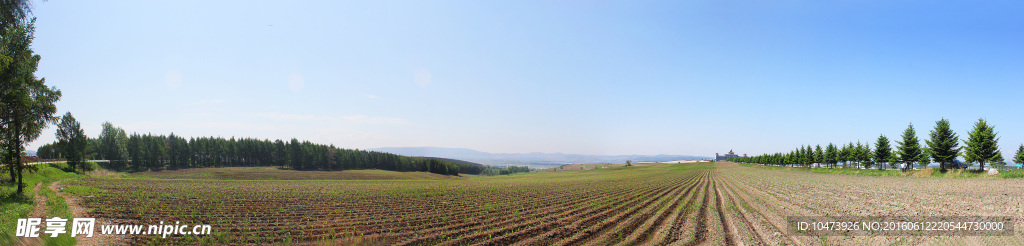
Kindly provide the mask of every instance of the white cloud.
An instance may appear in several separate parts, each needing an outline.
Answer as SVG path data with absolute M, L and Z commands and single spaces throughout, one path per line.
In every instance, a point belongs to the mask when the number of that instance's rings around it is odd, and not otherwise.
M 173 89 L 176 88 L 180 86 L 182 82 L 182 76 L 180 72 L 176 69 L 171 69 L 166 72 L 165 77 L 165 82 L 168 87 Z
M 421 87 L 425 87 L 432 83 L 432 77 L 430 71 L 424 68 L 419 68 L 415 73 L 415 83 Z
M 288 88 L 293 91 L 297 92 L 302 90 L 304 86 L 304 79 L 302 75 L 300 74 L 293 74 L 289 77 L 288 82 Z

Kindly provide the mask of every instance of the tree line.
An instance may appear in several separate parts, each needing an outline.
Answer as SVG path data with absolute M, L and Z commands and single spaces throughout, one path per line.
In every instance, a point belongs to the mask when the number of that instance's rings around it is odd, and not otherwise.
M 960 168 L 959 164 L 954 166 L 957 157 L 963 157 L 966 163 L 977 163 L 982 170 L 987 163 L 994 167 L 1001 168 L 1006 164 L 998 145 L 999 138 L 991 125 L 984 119 L 979 119 L 968 133 L 968 138 L 963 141 L 964 146 L 960 146 L 961 140 L 951 128 L 948 119 L 939 119 L 922 146 L 911 123 L 903 133 L 895 148 L 890 145 L 890 140 L 883 134 L 876 139 L 873 150 L 870 143 L 851 143 L 837 145 L 830 143 L 824 148 L 817 144 L 813 149 L 810 145 L 804 145 L 786 153 L 776 153 L 745 157 L 734 157 L 727 160 L 735 162 L 787 166 L 797 165 L 807 167 L 814 165 L 834 168 L 840 167 L 889 168 L 894 169 L 901 165 L 903 171 L 909 170 L 913 165 L 924 166 L 934 162 L 939 163 L 940 169 Z M 1024 163 L 1024 143 L 1018 149 L 1013 159 L 1014 163 Z
M 79 156 L 109 160 L 108 168 L 133 172 L 172 169 L 211 167 L 234 167 L 282 165 L 295 170 L 327 170 L 376 169 L 398 171 L 422 171 L 446 175 L 475 174 L 504 173 L 499 169 L 476 164 L 463 163 L 427 158 L 408 157 L 389 153 L 363 150 L 338 148 L 332 145 L 317 144 L 293 138 L 289 141 L 248 138 L 232 138 L 213 137 L 185 138 L 174 134 L 166 135 L 142 134 L 136 133 L 128 134 L 121 128 L 105 121 L 99 137 L 85 140 L 86 144 L 80 144 L 82 152 Z M 67 146 L 59 141 L 39 147 L 37 154 L 41 159 L 64 158 L 71 160 Z

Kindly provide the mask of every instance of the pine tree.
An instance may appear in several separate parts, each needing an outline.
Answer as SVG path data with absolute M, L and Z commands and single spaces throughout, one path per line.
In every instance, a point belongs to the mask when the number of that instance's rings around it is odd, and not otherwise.
M 900 162 L 906 164 L 902 171 L 907 171 L 913 163 L 919 161 L 922 154 L 918 138 L 912 124 L 909 124 L 907 129 L 902 133 L 902 141 L 896 141 L 899 145 L 897 148 Z
M 1001 153 L 1001 149 L 997 151 L 995 156 L 992 159 L 992 161 L 990 165 L 991 166 L 995 168 L 1000 169 L 1006 166 L 1006 162 Z
M 862 159 L 861 157 L 864 151 L 864 147 L 860 142 L 859 140 L 853 148 L 853 153 L 851 156 L 851 162 L 853 162 L 853 166 L 858 166 L 862 165 Z
M 863 166 L 866 168 L 871 168 L 871 167 L 873 163 L 871 158 L 873 154 L 869 143 L 865 143 L 864 145 L 864 149 L 862 150 L 860 158 Z
M 994 126 L 990 126 L 984 119 L 979 119 L 972 130 L 968 132 L 968 139 L 964 141 L 964 152 L 965 161 L 969 163 L 974 162 L 979 163 L 979 170 L 984 170 L 985 162 L 998 162 L 1003 161 L 999 153 L 998 140 L 997 134 L 994 130 Z
M 931 163 L 930 155 L 927 148 L 921 145 L 920 149 L 922 154 L 919 156 L 919 160 L 917 161 L 918 165 L 918 166 L 922 168 L 927 167 L 927 165 Z
M 73 173 L 78 165 L 84 164 L 85 154 L 88 138 L 81 127 L 81 124 L 74 118 L 70 112 L 68 112 L 63 116 L 62 116 L 55 134 L 58 141 L 58 145 L 65 157 Z
M 929 148 L 928 152 L 934 161 L 940 163 L 940 169 L 945 170 L 960 153 L 959 140 L 958 136 L 953 131 L 950 127 L 949 121 L 944 118 L 936 122 L 936 126 L 929 134 L 930 139 L 925 141 Z
M 802 164 L 809 168 L 814 161 L 814 153 L 810 145 L 807 145 L 803 150 L 802 160 Z
M 814 158 L 813 162 L 818 164 L 818 166 L 819 168 L 822 162 L 823 164 L 824 157 L 824 153 L 822 148 L 819 143 L 819 145 L 816 145 L 814 154 Z
M 889 142 L 889 139 L 883 135 L 880 135 L 875 145 L 874 159 L 878 164 L 881 170 L 884 166 L 883 162 L 891 162 L 892 152 Z
M 837 154 L 837 161 L 841 163 L 842 167 L 845 168 L 847 164 L 845 163 L 848 161 L 850 149 L 847 145 L 842 145 L 840 149 Z
M 1021 144 L 1014 157 L 1013 161 L 1016 163 L 1024 163 L 1024 144 Z
M 836 156 L 837 152 L 838 152 L 836 147 L 833 143 L 829 143 L 826 148 L 825 151 L 823 159 L 824 163 L 830 166 L 830 167 L 834 167 L 834 165 L 837 161 Z

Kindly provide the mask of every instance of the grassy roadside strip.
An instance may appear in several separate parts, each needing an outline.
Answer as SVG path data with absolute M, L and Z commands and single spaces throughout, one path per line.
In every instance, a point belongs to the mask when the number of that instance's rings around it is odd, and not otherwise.
M 44 214 L 50 218 L 57 216 L 62 218 L 71 217 L 71 213 L 65 201 L 47 187 L 51 182 L 85 176 L 83 175 L 63 171 L 68 167 L 63 163 L 56 164 L 38 165 L 38 169 L 34 173 L 26 171 L 24 178 L 26 192 L 22 194 L 16 194 L 17 184 L 9 182 L 10 178 L 7 172 L 0 174 L 0 211 L 0 245 L 13 245 L 16 240 L 14 236 L 18 218 L 27 218 L 35 206 L 41 206 L 44 204 L 35 204 L 35 195 L 32 191 L 36 185 L 41 185 L 40 194 L 46 196 L 49 207 Z M 63 234 L 59 238 L 50 238 L 46 235 L 40 235 L 47 244 L 69 245 L 74 243 L 73 239 Z M 62 213 L 51 204 L 64 204 Z M 60 239 L 64 236 L 68 239 Z
M 900 176 L 923 177 L 965 178 L 984 177 L 991 176 L 984 172 L 965 170 L 948 170 L 943 172 L 936 168 L 928 168 L 920 170 L 912 170 L 905 172 L 895 169 L 880 170 L 876 169 L 835 168 L 816 168 L 794 167 L 767 166 L 741 163 L 736 163 L 741 166 L 767 169 L 771 170 L 794 171 L 817 173 L 825 173 L 846 175 L 869 176 Z M 1013 169 L 1009 170 L 1001 170 L 993 177 L 1006 178 L 1024 178 L 1024 169 Z
M 71 224 L 73 216 L 69 207 L 65 200 L 54 191 L 48 187 L 50 182 L 44 182 L 46 185 L 40 188 L 40 195 L 46 196 L 46 204 L 47 208 L 44 214 L 44 218 L 49 218 L 58 217 L 68 219 L 65 229 L 66 229 L 64 234 L 59 234 L 58 237 L 53 238 L 48 234 L 41 234 L 40 236 L 46 245 L 74 245 L 76 241 L 75 238 L 70 237 L 71 228 Z

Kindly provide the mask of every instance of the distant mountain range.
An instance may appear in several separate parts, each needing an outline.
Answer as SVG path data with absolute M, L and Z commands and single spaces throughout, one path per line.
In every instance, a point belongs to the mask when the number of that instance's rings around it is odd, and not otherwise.
M 657 162 L 664 161 L 712 159 L 711 157 L 683 155 L 593 155 L 550 153 L 490 153 L 464 148 L 420 147 L 385 147 L 368 149 L 372 151 L 384 152 L 408 156 L 437 157 L 462 160 L 495 166 L 506 166 L 510 165 L 529 166 L 534 168 L 555 166 L 564 164 L 579 163 L 624 163 L 628 160 Z

